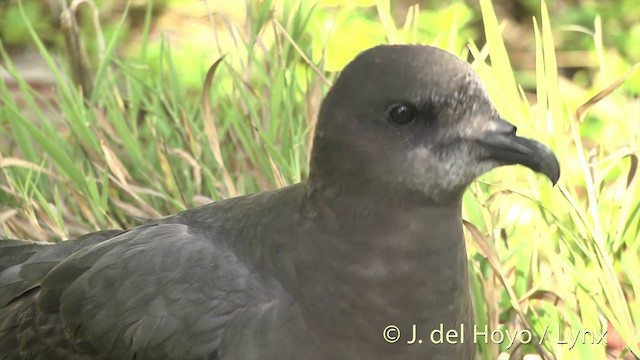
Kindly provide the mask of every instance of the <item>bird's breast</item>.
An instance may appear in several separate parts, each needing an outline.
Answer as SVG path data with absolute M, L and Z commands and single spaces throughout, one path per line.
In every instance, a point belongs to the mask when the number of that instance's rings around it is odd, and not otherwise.
M 440 351 L 447 356 L 470 350 L 466 344 L 463 348 L 440 346 L 429 343 L 430 333 L 438 329 L 457 329 L 471 326 L 472 317 L 467 269 L 467 257 L 462 239 L 433 239 L 432 234 L 409 231 L 398 231 L 393 237 L 381 238 L 385 233 L 371 234 L 365 242 L 361 239 L 337 244 L 326 242 L 317 248 L 314 254 L 316 267 L 302 272 L 308 275 L 301 286 L 305 300 L 301 302 L 302 313 L 311 332 L 327 343 L 327 349 L 338 349 L 342 352 L 353 352 L 351 359 L 366 358 L 357 356 L 364 353 L 377 358 L 374 354 L 387 354 L 385 358 L 412 359 L 414 355 L 436 354 Z M 390 327 L 401 332 L 403 347 L 384 339 L 384 331 Z M 408 346 L 412 339 L 424 342 L 415 347 Z M 448 358 L 465 358 L 453 356 Z

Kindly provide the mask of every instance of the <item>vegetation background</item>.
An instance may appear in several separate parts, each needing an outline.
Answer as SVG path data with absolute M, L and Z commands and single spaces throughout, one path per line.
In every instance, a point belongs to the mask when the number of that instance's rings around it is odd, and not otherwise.
M 637 172 L 640 143 L 640 34 L 640 13 L 635 0 L 607 1 L 584 0 L 422 1 L 397 0 L 310 1 L 82 0 L 2 0 L 0 10 L 0 237 L 56 241 L 97 229 L 131 227 L 144 221 L 219 199 L 279 187 L 305 178 L 311 135 L 319 102 L 340 69 L 358 52 L 378 43 L 423 43 L 442 47 L 470 61 L 485 81 L 502 116 L 518 125 L 521 134 L 540 139 L 554 149 L 561 162 L 562 178 L 556 187 L 531 172 L 514 168 L 495 170 L 475 182 L 465 196 L 464 207 L 478 327 L 506 336 L 531 331 L 533 338 L 518 336 L 510 347 L 510 341 L 478 343 L 482 359 L 633 359 L 640 356 L 640 194 Z M 214 78 L 211 65 L 225 54 Z

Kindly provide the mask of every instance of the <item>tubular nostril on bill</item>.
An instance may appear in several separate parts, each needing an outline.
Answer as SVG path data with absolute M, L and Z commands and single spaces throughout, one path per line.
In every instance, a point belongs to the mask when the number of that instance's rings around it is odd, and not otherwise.
M 494 121 L 494 128 L 496 132 L 515 135 L 516 131 L 517 131 L 517 127 L 503 119 L 497 119 L 495 120 Z

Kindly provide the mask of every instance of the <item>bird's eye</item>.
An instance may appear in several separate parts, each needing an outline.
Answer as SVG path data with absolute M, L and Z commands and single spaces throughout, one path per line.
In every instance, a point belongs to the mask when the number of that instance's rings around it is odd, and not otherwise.
M 395 105 L 390 109 L 389 114 L 389 118 L 393 123 L 401 125 L 405 125 L 411 123 L 415 119 L 417 114 L 417 110 L 412 105 L 406 104 L 402 104 L 398 105 Z

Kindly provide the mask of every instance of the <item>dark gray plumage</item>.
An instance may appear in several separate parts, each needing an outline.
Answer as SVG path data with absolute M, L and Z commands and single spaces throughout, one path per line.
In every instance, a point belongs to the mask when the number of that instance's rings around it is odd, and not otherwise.
M 324 101 L 318 118 L 309 180 L 283 189 L 225 200 L 170 216 L 126 231 L 101 232 L 54 245 L 39 245 L 18 241 L 0 243 L 0 358 L 4 359 L 213 359 L 227 360 L 346 359 L 473 359 L 475 350 L 468 331 L 463 345 L 433 345 L 426 334 L 442 324 L 445 329 L 471 328 L 473 321 L 460 209 L 462 193 L 474 178 L 496 166 L 519 163 L 545 174 L 555 183 L 560 171 L 553 153 L 538 142 L 517 137 L 513 126 L 500 119 L 475 72 L 465 63 L 449 53 L 428 46 L 377 46 L 362 53 L 345 68 Z M 383 341 L 382 330 L 393 323 L 406 334 L 393 345 Z M 408 345 L 411 324 L 417 324 L 423 344 Z

